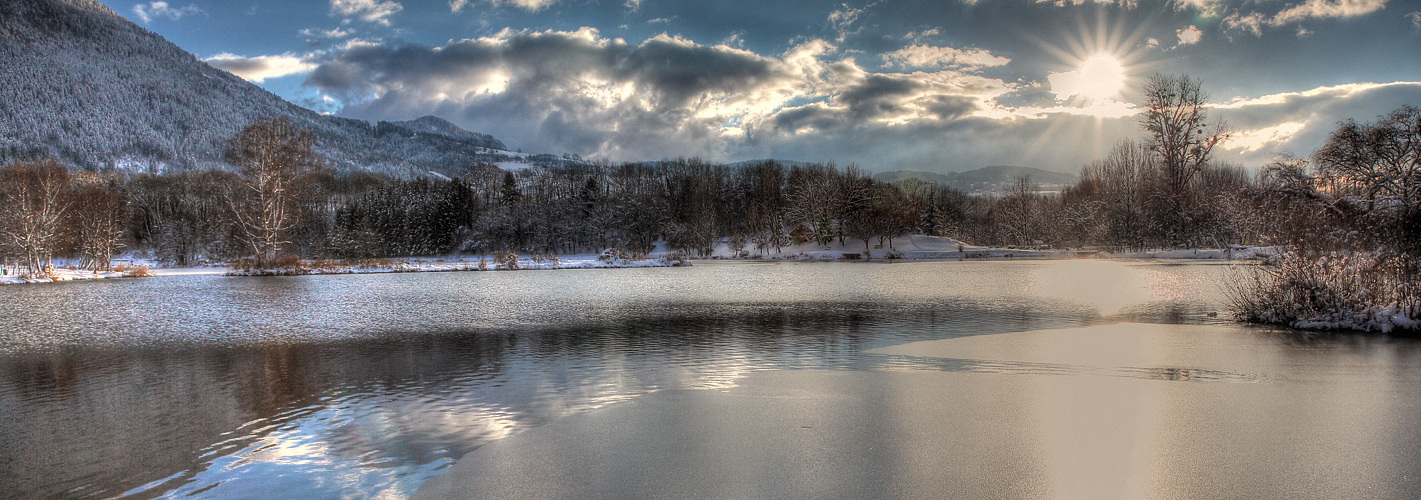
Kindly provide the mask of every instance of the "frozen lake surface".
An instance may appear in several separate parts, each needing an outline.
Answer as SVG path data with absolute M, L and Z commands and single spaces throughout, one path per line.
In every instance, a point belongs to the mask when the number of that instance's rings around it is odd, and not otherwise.
M 0 287 L 0 489 L 21 497 L 169 496 L 322 498 L 410 496 L 427 481 L 422 496 L 460 492 L 504 496 L 725 496 L 1212 497 L 1417 498 L 1421 484 L 1421 344 L 1409 340 L 1304 334 L 1228 323 L 1217 285 L 1228 265 L 1098 261 L 811 263 L 707 262 L 680 268 L 239 278 L 191 275 Z

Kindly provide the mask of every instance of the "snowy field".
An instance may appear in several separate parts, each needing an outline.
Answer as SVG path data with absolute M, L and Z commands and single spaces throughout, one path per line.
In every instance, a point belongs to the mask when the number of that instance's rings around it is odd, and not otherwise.
M 48 277 L 19 277 L 16 270 L 7 268 L 0 277 L 0 285 L 4 285 L 28 283 L 49 283 L 63 281 L 116 278 L 123 277 L 124 273 L 111 271 L 105 272 L 98 272 L 83 270 L 57 269 Z
M 676 267 L 690 265 L 683 260 L 671 258 L 668 253 L 642 259 L 600 259 L 595 255 L 580 255 L 533 260 L 530 256 L 521 255 L 516 265 L 497 263 L 487 257 L 469 256 L 452 256 L 440 258 L 417 257 L 397 260 L 385 259 L 378 264 L 368 265 L 335 262 L 290 269 L 232 270 L 224 273 L 231 276 L 310 275 L 327 274 L 364 274 L 410 272 L 437 272 L 577 269 L 616 268 Z
M 1277 254 L 1280 249 L 1273 247 L 1234 247 L 1222 249 L 1196 249 L 1119 252 L 1049 249 L 1022 249 L 976 246 L 952 238 L 914 235 L 895 238 L 880 245 L 872 239 L 866 249 L 862 240 L 847 240 L 841 246 L 836 240 L 827 245 L 812 243 L 782 247 L 777 251 L 773 249 L 759 250 L 748 244 L 738 253 L 733 252 L 724 238 L 717 242 L 709 258 L 719 259 L 829 261 L 834 260 L 900 260 L 923 261 L 1102 258 L 1121 259 L 1187 259 L 1262 260 Z M 378 265 L 331 263 L 293 270 L 234 271 L 224 267 L 164 267 L 161 263 L 137 256 L 126 255 L 113 261 L 115 265 L 130 269 L 146 266 L 148 276 L 200 274 L 224 274 L 244 276 L 293 274 L 357 274 L 403 272 L 436 272 L 498 270 L 510 270 L 507 266 L 496 264 L 490 256 L 459 255 L 442 257 L 416 257 L 380 260 Z M 533 270 L 651 267 L 669 267 L 689 264 L 671 256 L 675 253 L 661 244 L 643 259 L 600 259 L 596 254 L 583 254 L 536 260 L 529 254 L 520 254 L 516 270 Z M 68 263 L 61 261 L 53 276 L 48 278 L 20 278 L 18 270 L 11 268 L 0 271 L 0 285 L 128 277 L 135 276 L 131 271 L 94 272 L 67 268 Z
M 847 240 L 841 246 L 836 240 L 828 245 L 810 243 L 784 247 L 777 251 L 773 249 L 759 250 L 748 244 L 739 254 L 739 258 L 785 260 L 896 259 L 913 260 L 952 260 L 1061 259 L 1086 257 L 1126 259 L 1209 259 L 1242 260 L 1264 259 L 1279 251 L 1273 247 L 1236 247 L 1221 249 L 1194 249 L 1112 253 L 1103 251 L 1067 249 L 1022 249 L 978 246 L 965 243 L 952 238 L 920 235 L 896 237 L 880 246 L 874 239 L 865 247 L 863 240 Z M 711 258 L 721 259 L 736 258 L 725 238 L 717 243 Z

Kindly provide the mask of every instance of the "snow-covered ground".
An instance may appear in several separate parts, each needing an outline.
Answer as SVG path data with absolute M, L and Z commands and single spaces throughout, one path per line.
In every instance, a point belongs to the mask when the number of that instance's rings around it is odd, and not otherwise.
M 48 283 L 64 281 L 119 278 L 203 274 L 220 274 L 226 271 L 226 267 L 165 267 L 160 263 L 146 256 L 126 253 L 111 260 L 112 271 L 99 272 L 77 269 L 77 261 L 62 258 L 54 260 L 55 269 L 51 277 L 20 278 L 21 269 L 0 267 L 0 285 L 35 283 Z
M 967 244 L 953 238 L 917 235 L 893 238 L 891 243 L 879 245 L 877 239 L 870 240 L 867 248 L 862 240 L 846 240 L 842 245 L 835 240 L 826 245 L 811 243 L 781 247 L 778 252 L 772 248 L 761 251 L 748 244 L 740 253 L 740 258 L 787 260 L 885 259 L 889 258 L 915 260 L 951 260 L 1019 258 L 1075 258 L 1075 252 L 1059 250 L 1033 250 L 983 247 Z M 736 258 L 726 239 L 721 239 L 716 245 L 711 258 Z
M 1151 259 L 1211 259 L 1234 260 L 1263 260 L 1279 254 L 1283 249 L 1279 247 L 1257 247 L 1236 246 L 1217 250 L 1210 248 L 1202 249 L 1157 250 L 1136 252 L 1101 252 L 1099 256 L 1105 258 Z
M 6 269 L 0 277 L 0 285 L 4 285 L 28 283 L 48 283 L 60 281 L 66 281 L 96 279 L 102 279 L 124 277 L 124 273 L 111 271 L 105 272 L 97 272 L 84 270 L 56 269 L 50 277 L 37 277 L 25 278 L 16 275 L 15 269 Z
M 1243 260 L 1264 258 L 1275 253 L 1277 249 L 1270 247 L 1237 247 L 1221 249 L 1162 250 L 1143 252 L 1121 252 L 1115 253 L 1079 250 L 1047 249 L 1020 249 L 976 246 L 951 238 L 920 235 L 895 237 L 890 244 L 878 245 L 876 239 L 870 241 L 867 250 L 862 240 L 846 240 L 842 246 L 836 240 L 827 245 L 810 243 L 783 247 L 777 252 L 772 249 L 765 251 L 758 250 L 749 245 L 740 253 L 740 258 L 786 260 L 897 259 L 911 260 L 1034 259 L 1060 259 L 1080 257 L 1154 259 L 1222 259 Z M 736 258 L 725 238 L 717 243 L 711 257 L 719 259 Z
M 1278 253 L 1277 247 L 1234 247 L 1222 249 L 1163 250 L 1139 252 L 1104 252 L 1050 249 L 1014 249 L 971 245 L 952 238 L 917 235 L 894 238 L 891 244 L 878 245 L 873 239 L 866 250 L 862 240 L 846 240 L 842 246 L 836 240 L 827 245 L 812 243 L 782 247 L 779 251 L 760 251 L 747 244 L 738 255 L 742 259 L 831 261 L 836 260 L 996 260 L 1019 259 L 1066 259 L 1082 257 L 1140 259 L 1201 259 L 1246 260 L 1265 259 Z M 424 272 L 504 270 L 486 255 L 482 267 L 479 256 L 418 257 L 386 260 L 378 265 L 368 266 L 337 264 L 296 270 L 255 272 L 231 271 L 225 267 L 164 267 L 159 263 L 140 255 L 125 255 L 114 260 L 114 264 L 130 268 L 147 266 L 149 276 L 207 274 L 259 275 L 282 274 L 354 274 L 400 272 Z M 659 245 L 643 259 L 599 259 L 597 255 L 583 254 L 536 261 L 528 254 L 520 255 L 517 270 L 530 270 L 647 267 L 664 267 L 680 265 L 679 260 L 668 258 L 675 253 L 663 245 Z M 58 269 L 53 278 L 21 279 L 15 269 L 0 277 L 0 285 L 124 277 L 124 272 L 99 272 Z M 723 237 L 715 246 L 710 259 L 733 259 L 738 258 Z
M 601 259 L 596 255 L 578 255 L 536 260 L 527 255 L 521 255 L 515 267 L 494 262 L 492 258 L 473 256 L 453 256 L 438 258 L 421 257 L 395 260 L 388 259 L 373 265 L 350 264 L 335 262 L 293 269 L 241 270 L 227 270 L 226 275 L 243 276 L 337 274 L 372 274 L 377 273 L 524 270 L 670 267 L 690 265 L 683 260 L 672 257 L 669 253 L 641 259 Z

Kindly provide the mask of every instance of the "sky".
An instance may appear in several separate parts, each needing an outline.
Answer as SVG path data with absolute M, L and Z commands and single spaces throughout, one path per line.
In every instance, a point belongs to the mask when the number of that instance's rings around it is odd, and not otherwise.
M 869 170 L 963 171 L 990 165 L 1019 165 L 1074 173 L 1124 139 L 1144 139 L 1138 120 L 1144 81 L 1154 73 L 1195 77 L 1209 96 L 1211 120 L 1221 120 L 1232 133 L 1214 155 L 1218 161 L 1255 169 L 1283 154 L 1309 156 L 1344 119 L 1370 122 L 1403 105 L 1421 105 L 1421 0 L 982 0 L 876 1 L 466 0 L 181 0 L 165 1 L 100 0 L 110 8 L 205 60 L 303 106 L 325 113 L 368 120 L 404 120 L 433 114 L 527 152 L 568 153 L 616 162 L 688 157 L 727 162 L 762 158 L 854 164 Z

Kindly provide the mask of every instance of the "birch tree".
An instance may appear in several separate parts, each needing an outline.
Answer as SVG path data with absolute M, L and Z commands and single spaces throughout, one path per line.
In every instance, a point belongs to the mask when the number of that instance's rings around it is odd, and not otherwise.
M 63 236 L 63 223 L 71 205 L 69 173 L 56 159 L 49 159 L 14 162 L 0 170 L 0 249 L 20 260 L 28 273 L 32 275 L 43 273 L 49 265 Z
M 283 245 L 288 244 L 287 233 L 298 223 L 299 211 L 298 181 L 315 167 L 316 160 L 312 152 L 314 137 L 309 131 L 301 130 L 285 117 L 257 122 L 247 126 L 229 141 L 225 156 L 227 161 L 237 167 L 241 179 L 237 190 L 227 192 L 226 197 L 240 233 L 239 238 L 252 253 L 257 267 L 267 267 L 276 257 Z

